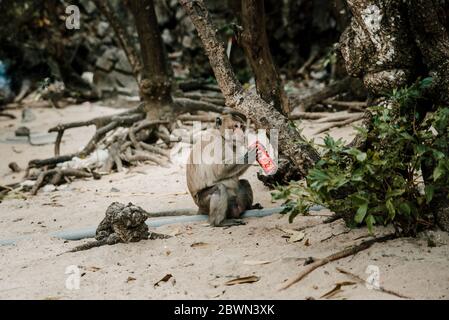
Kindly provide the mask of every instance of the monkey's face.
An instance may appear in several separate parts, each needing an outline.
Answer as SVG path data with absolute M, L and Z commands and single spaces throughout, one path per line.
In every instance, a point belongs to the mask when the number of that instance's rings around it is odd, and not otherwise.
M 243 144 L 245 140 L 245 133 L 246 129 L 245 124 L 238 120 L 234 119 L 230 116 L 227 115 L 222 117 L 217 117 L 216 122 L 216 126 L 220 131 L 222 136 L 228 141 L 232 141 L 238 144 Z

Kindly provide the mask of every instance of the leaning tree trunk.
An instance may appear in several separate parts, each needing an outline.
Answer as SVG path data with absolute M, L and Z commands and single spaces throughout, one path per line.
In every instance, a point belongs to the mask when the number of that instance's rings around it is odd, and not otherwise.
M 268 37 L 266 31 L 266 18 L 264 1 L 256 0 L 240 0 L 240 7 L 234 9 L 239 17 L 242 29 L 237 31 L 237 37 L 239 45 L 243 48 L 246 57 L 254 73 L 257 92 L 264 101 L 272 105 L 281 113 L 287 117 L 291 111 L 289 100 L 284 90 L 282 81 L 273 60 L 270 50 Z M 275 175 L 269 176 L 258 174 L 258 179 L 268 186 L 273 187 L 278 184 L 287 184 L 291 181 L 300 179 L 301 176 L 290 159 L 281 153 L 278 160 L 279 168 Z
M 299 131 L 291 121 L 290 121 L 271 105 L 256 95 L 248 91 L 245 91 L 237 79 L 233 71 L 229 60 L 226 55 L 223 44 L 219 42 L 216 32 L 217 29 L 211 21 L 210 16 L 202 0 L 179 0 L 189 15 L 200 37 L 214 73 L 221 90 L 226 100 L 226 104 L 231 107 L 244 114 L 253 121 L 257 128 L 266 129 L 277 129 L 279 150 L 290 158 L 297 168 L 303 178 L 319 159 L 319 155 L 316 151 L 301 135 Z
M 287 117 L 290 112 L 289 103 L 280 78 L 272 57 L 266 32 L 265 13 L 264 1 L 256 0 L 241 0 L 241 8 L 240 17 L 243 30 L 238 35 L 238 42 L 242 47 L 254 73 L 257 91 L 261 98 L 268 103 L 273 104 L 277 110 Z
M 396 88 L 408 85 L 418 77 L 426 77 L 430 74 L 433 78 L 432 88 L 426 94 L 435 103 L 449 103 L 449 34 L 447 29 L 448 23 L 449 1 L 424 0 L 393 1 L 389 0 L 352 0 L 347 2 L 353 16 L 351 24 L 342 35 L 340 42 L 342 54 L 345 60 L 348 73 L 353 76 L 362 78 L 366 87 L 374 97 L 379 96 Z M 442 229 L 449 231 L 449 202 L 445 196 L 437 194 L 431 204 L 437 221 Z M 433 168 L 423 168 L 423 172 L 430 172 Z M 369 116 L 364 124 L 369 128 Z M 357 140 L 356 145 L 363 145 Z

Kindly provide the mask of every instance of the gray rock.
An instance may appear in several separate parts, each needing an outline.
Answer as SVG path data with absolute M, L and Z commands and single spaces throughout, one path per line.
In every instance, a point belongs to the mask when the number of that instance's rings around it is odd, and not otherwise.
M 119 50 L 117 54 L 118 56 L 118 60 L 115 66 L 115 70 L 131 75 L 133 74 L 131 65 L 130 65 L 126 55 L 124 51 L 123 50 Z
M 95 10 L 96 12 L 96 7 L 94 3 L 92 1 L 88 0 L 80 0 L 80 3 L 88 14 L 92 14 Z
M 34 121 L 36 118 L 36 117 L 30 108 L 26 108 L 22 110 L 22 122 L 25 123 Z
M 97 35 L 102 38 L 108 33 L 108 30 L 110 26 L 108 22 L 102 21 L 97 25 Z

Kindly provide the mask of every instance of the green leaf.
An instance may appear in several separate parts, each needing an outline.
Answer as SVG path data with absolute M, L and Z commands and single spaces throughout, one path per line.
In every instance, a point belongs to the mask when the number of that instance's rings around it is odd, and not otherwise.
M 406 202 L 402 202 L 401 204 L 400 202 L 399 209 L 400 213 L 401 213 L 407 216 L 410 216 L 411 212 L 411 209 L 408 203 Z
M 386 197 L 388 198 L 392 198 L 400 196 L 404 194 L 405 193 L 405 189 L 399 189 L 395 190 L 389 190 L 387 193 Z
M 374 216 L 372 215 L 368 215 L 366 219 L 365 218 L 365 222 L 368 228 L 370 234 L 373 234 L 373 226 L 376 222 Z
M 426 204 L 429 204 L 432 200 L 434 195 L 435 187 L 432 185 L 426 185 L 425 188 Z
M 392 221 L 394 219 L 396 212 L 396 210 L 391 199 L 388 199 L 386 202 L 386 207 L 389 213 L 389 217 Z
M 433 180 L 436 181 L 441 178 L 444 174 L 445 173 L 445 169 L 444 162 L 441 160 L 440 160 L 436 168 L 434 169 L 433 174 Z
M 368 203 L 365 203 L 359 207 L 356 214 L 354 218 L 354 221 L 359 224 L 362 223 L 366 215 L 368 208 Z

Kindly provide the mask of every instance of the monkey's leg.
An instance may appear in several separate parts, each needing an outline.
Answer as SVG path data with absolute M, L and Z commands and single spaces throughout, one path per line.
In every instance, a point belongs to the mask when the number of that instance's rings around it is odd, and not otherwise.
M 210 198 L 209 211 L 209 223 L 213 226 L 219 226 L 226 218 L 228 207 L 229 197 L 226 188 L 223 184 L 217 184 L 215 189 Z
M 242 225 L 246 224 L 242 220 L 236 219 L 226 219 L 229 212 L 230 196 L 225 185 L 223 184 L 216 184 L 215 189 L 210 198 L 209 221 L 210 225 L 216 227 L 224 227 Z
M 236 197 L 237 195 L 236 201 L 238 209 L 238 217 L 241 217 L 240 216 L 244 211 L 252 209 L 253 197 L 253 192 L 250 184 L 247 179 L 242 179 L 238 181 L 240 182 L 238 187 Z

